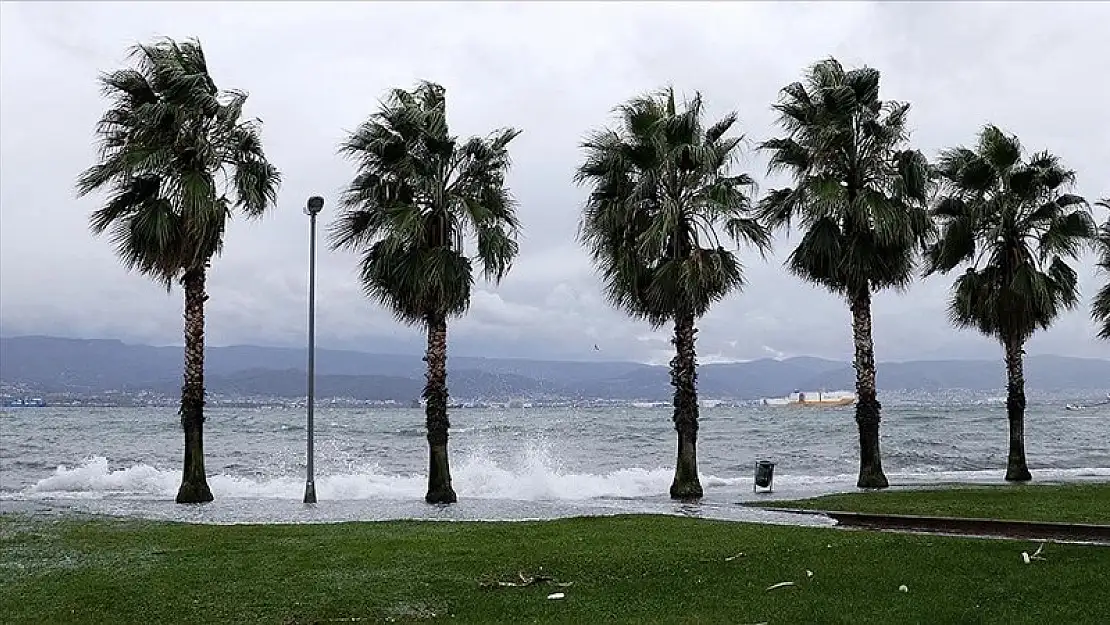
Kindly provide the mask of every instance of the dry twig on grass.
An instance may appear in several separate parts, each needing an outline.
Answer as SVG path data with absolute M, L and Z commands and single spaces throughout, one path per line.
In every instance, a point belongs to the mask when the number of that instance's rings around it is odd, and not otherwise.
M 540 573 L 532 575 L 527 575 L 523 572 L 518 572 L 517 577 L 519 581 L 487 580 L 479 581 L 479 586 L 485 588 L 526 587 L 543 583 L 547 583 L 557 587 L 570 587 L 574 582 L 558 582 L 554 577 Z

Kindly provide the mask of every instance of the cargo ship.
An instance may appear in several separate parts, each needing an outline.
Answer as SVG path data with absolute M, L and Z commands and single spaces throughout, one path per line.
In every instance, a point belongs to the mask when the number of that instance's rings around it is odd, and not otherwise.
M 796 391 L 785 397 L 779 398 L 763 398 L 760 404 L 768 406 L 795 406 L 818 407 L 833 407 L 848 406 L 854 404 L 856 400 L 856 394 L 846 391 L 834 391 L 828 392 L 824 391 L 804 392 Z

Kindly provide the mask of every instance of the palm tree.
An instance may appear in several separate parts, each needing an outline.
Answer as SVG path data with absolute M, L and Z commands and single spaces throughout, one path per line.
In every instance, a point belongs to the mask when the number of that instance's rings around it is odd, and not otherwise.
M 1095 236 L 1095 225 L 1082 197 L 1063 192 L 1074 182 L 1075 173 L 1063 167 L 1058 158 L 1044 151 L 1027 157 L 1018 139 L 989 124 L 979 134 L 975 148 L 959 147 L 943 151 L 936 168 L 942 188 L 932 212 L 941 228 L 940 237 L 929 249 L 927 273 L 946 273 L 961 265 L 968 268 L 954 283 L 949 309 L 951 320 L 959 328 L 973 328 L 1002 342 L 1008 377 L 1007 411 L 1009 422 L 1009 451 L 1005 480 L 1026 482 L 1032 478 L 1027 467 L 1024 445 L 1025 399 L 1023 365 L 1024 343 L 1039 329 L 1047 329 L 1062 311 L 1074 308 L 1079 300 L 1076 271 L 1068 265 Z
M 720 245 L 718 230 L 734 241 L 752 243 L 762 251 L 770 247 L 770 234 L 748 214 L 753 183 L 749 175 L 728 173 L 743 137 L 726 135 L 738 119 L 734 112 L 705 129 L 702 124 L 702 100 L 699 93 L 679 111 L 672 88 L 660 93 L 638 97 L 617 108 L 620 125 L 593 133 L 584 144 L 586 159 L 576 173 L 576 182 L 592 187 L 583 212 L 579 236 L 602 275 L 606 296 L 615 307 L 658 328 L 672 322 L 676 355 L 670 362 L 674 399 L 673 421 L 678 435 L 676 471 L 669 495 L 677 499 L 700 498 L 703 493 L 697 470 L 696 449 L 699 413 L 696 386 L 695 322 L 718 301 L 744 284 L 739 258 Z
M 1110 341 L 1110 281 L 1096 294 L 1092 307 L 1092 315 L 1097 323 L 1101 323 L 1099 330 L 1099 338 Z M 1110 218 L 1101 228 L 1097 242 L 1099 253 L 1098 267 L 1110 277 Z M 1105 198 L 1096 204 L 1110 210 L 1110 198 Z
M 507 147 L 520 131 L 502 128 L 486 138 L 474 137 L 462 142 L 448 132 L 444 87 L 423 81 L 412 92 L 395 88 L 376 112 L 341 144 L 340 152 L 356 161 L 358 173 L 345 190 L 342 199 L 343 212 L 331 228 L 332 248 L 357 250 L 361 255 L 361 280 L 367 296 L 389 309 L 400 322 L 423 327 L 427 333 L 425 400 L 427 436 L 430 452 L 427 503 L 454 503 L 457 498 L 452 487 L 448 459 L 447 319 L 463 315 L 469 306 L 473 281 L 472 261 L 464 248 L 465 239 L 473 237 L 473 253 L 485 277 L 497 283 L 505 276 L 518 251 L 516 236 L 519 225 L 505 177 L 510 165 Z
M 106 188 L 109 194 L 103 206 L 91 215 L 90 226 L 95 235 L 108 231 L 124 266 L 152 278 L 167 288 L 180 281 L 184 289 L 185 365 L 180 412 L 185 438 L 183 479 L 175 501 L 181 504 L 212 501 L 205 474 L 203 454 L 204 390 L 204 313 L 206 273 L 212 259 L 221 253 L 226 222 L 236 209 L 249 217 L 259 217 L 275 202 L 281 174 L 267 161 L 261 145 L 258 120 L 240 120 L 247 95 L 239 91 L 219 91 L 209 74 L 201 44 L 194 39 L 180 43 L 164 38 L 152 44 L 132 48 L 133 67 L 101 75 L 100 83 L 111 104 L 96 127 L 100 145 L 99 162 L 82 173 L 76 185 L 80 196 Z
M 788 171 L 793 178 L 793 187 L 772 190 L 760 203 L 760 213 L 770 228 L 789 227 L 795 221 L 805 229 L 802 238 L 786 261 L 790 272 L 846 298 L 853 320 L 857 404 L 855 416 L 859 432 L 860 467 L 857 485 L 862 488 L 883 488 L 889 485 L 882 468 L 879 438 L 881 407 L 877 394 L 871 308 L 873 292 L 888 288 L 903 289 L 912 283 L 918 251 L 931 229 L 925 204 L 929 177 L 927 161 L 919 151 L 906 149 L 908 104 L 882 101 L 879 97 L 880 72 L 867 67 L 847 71 L 832 57 L 811 67 L 804 83 L 796 82 L 784 87 L 781 100 L 775 107 L 786 136 L 769 140 L 759 146 L 771 153 L 769 171 Z

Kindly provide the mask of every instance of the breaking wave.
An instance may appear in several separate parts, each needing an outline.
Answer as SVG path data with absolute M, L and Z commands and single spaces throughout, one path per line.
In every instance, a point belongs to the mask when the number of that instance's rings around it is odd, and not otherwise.
M 673 475 L 672 469 L 626 468 L 602 474 L 564 472 L 542 453 L 530 453 L 514 466 L 504 465 L 483 456 L 470 457 L 452 468 L 452 483 L 460 497 L 530 501 L 640 498 L 666 493 Z M 22 494 L 29 498 L 96 498 L 105 496 L 174 497 L 180 482 L 180 470 L 158 468 L 145 464 L 113 469 L 106 457 L 94 456 L 76 466 L 58 466 L 53 475 L 41 480 Z M 418 474 L 402 475 L 385 473 L 374 463 L 342 472 L 318 475 L 316 481 L 317 495 L 329 499 L 421 499 L 426 491 L 426 477 Z M 208 481 L 215 497 L 297 499 L 303 494 L 304 476 L 299 474 L 271 477 L 259 477 L 223 474 L 210 475 Z M 708 488 L 730 485 L 739 480 L 704 476 L 703 485 Z
M 638 499 L 665 496 L 674 473 L 671 468 L 625 468 L 602 474 L 567 472 L 542 451 L 530 451 L 514 463 L 500 463 L 480 454 L 463 460 L 452 468 L 453 485 L 460 498 L 529 501 L 581 501 L 601 499 Z M 144 463 L 114 470 L 105 456 L 94 456 L 75 466 L 58 466 L 54 472 L 15 497 L 28 499 L 173 498 L 180 483 L 180 470 L 159 468 Z M 317 475 L 316 491 L 323 500 L 421 500 L 426 490 L 426 477 L 419 474 L 388 474 L 373 463 L 339 472 Z M 216 473 L 207 478 L 216 498 L 273 499 L 300 499 L 304 488 L 303 473 L 267 477 Z M 910 471 L 889 473 L 891 480 L 906 484 L 923 484 L 949 482 L 977 483 L 1001 481 L 1000 470 L 976 471 Z M 776 475 L 776 484 L 814 491 L 852 490 L 854 474 L 816 476 Z M 1074 468 L 1033 470 L 1037 480 L 1059 480 L 1110 479 L 1110 468 Z M 725 477 L 702 475 L 702 485 L 708 491 L 750 488 L 751 476 Z

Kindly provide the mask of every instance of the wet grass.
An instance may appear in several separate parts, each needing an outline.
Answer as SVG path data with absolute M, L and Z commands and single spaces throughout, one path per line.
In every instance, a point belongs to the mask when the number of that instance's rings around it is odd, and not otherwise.
M 1110 623 L 1110 548 L 1048 544 L 1043 559 L 1024 565 L 1019 552 L 1034 550 L 1033 543 L 744 524 L 671 517 L 631 516 L 518 523 L 391 522 L 314 525 L 191 525 L 104 519 L 84 520 L 0 515 L 0 612 L 5 623 L 261 623 L 288 624 L 345 622 L 560 623 L 932 623 Z M 517 579 L 519 573 L 547 575 L 572 586 L 483 587 L 480 582 Z M 795 586 L 766 590 L 781 581 L 793 581 Z M 551 592 L 565 592 L 563 600 L 547 600 Z
M 1110 483 L 1082 483 L 1078 484 L 1038 484 L 973 487 L 956 487 L 927 490 L 912 489 L 839 494 L 794 501 L 770 501 L 753 504 L 759 506 L 867 513 L 1002 519 L 1009 520 L 1098 524 L 1110 524 Z

